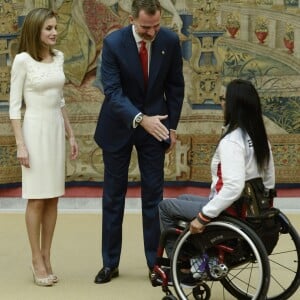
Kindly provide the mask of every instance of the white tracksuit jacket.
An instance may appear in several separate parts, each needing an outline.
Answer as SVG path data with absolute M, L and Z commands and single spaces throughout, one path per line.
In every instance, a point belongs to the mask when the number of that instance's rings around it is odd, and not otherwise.
M 211 218 L 217 217 L 220 213 L 230 206 L 233 202 L 239 198 L 243 190 L 245 181 L 253 178 L 262 177 L 264 185 L 268 189 L 274 188 L 275 184 L 275 173 L 273 157 L 271 150 L 269 164 L 262 173 L 259 172 L 255 158 L 251 139 L 248 134 L 244 134 L 240 128 L 237 128 L 222 139 L 219 144 L 213 157 L 211 165 L 212 180 L 210 197 L 209 198 L 210 200 L 202 209 L 203 214 Z

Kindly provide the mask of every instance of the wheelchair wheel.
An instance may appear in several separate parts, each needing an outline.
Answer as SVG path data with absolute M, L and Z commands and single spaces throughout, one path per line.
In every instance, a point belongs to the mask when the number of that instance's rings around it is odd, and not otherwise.
M 211 295 L 211 292 L 209 286 L 205 283 L 204 282 L 193 288 L 193 297 L 197 300 L 209 300 Z
M 283 300 L 288 299 L 298 290 L 300 283 L 300 239 L 296 230 L 289 221 L 287 217 L 281 212 L 278 216 L 281 226 L 281 230 L 278 242 L 269 257 L 271 274 L 270 283 L 270 287 L 267 295 L 267 299 L 278 300 Z
M 266 299 L 270 278 L 270 268 L 267 253 L 264 246 L 261 241 L 252 229 L 243 223 L 233 218 L 222 216 L 207 225 L 205 231 L 201 234 L 192 235 L 187 229 L 180 235 L 175 244 L 171 261 L 171 266 L 174 288 L 179 299 L 183 300 L 196 299 L 210 299 L 208 298 L 199 298 L 195 297 L 195 290 L 203 285 L 210 286 L 210 292 L 213 299 L 229 299 L 229 295 L 241 300 L 244 299 Z

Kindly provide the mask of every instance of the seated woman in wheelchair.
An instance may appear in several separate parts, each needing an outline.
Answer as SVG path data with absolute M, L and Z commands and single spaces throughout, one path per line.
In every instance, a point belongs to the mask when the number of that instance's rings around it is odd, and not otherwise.
M 254 86 L 248 81 L 240 79 L 235 79 L 229 83 L 226 89 L 220 96 L 221 105 L 224 113 L 224 131 L 220 139 L 212 159 L 211 166 L 211 174 L 212 178 L 211 191 L 209 197 L 202 197 L 194 195 L 184 194 L 175 199 L 166 199 L 160 203 L 159 208 L 161 231 L 176 227 L 178 220 L 185 220 L 190 221 L 190 232 L 194 234 L 202 232 L 211 219 L 218 217 L 224 211 L 232 209 L 235 203 L 241 197 L 246 181 L 260 177 L 266 191 L 274 189 L 275 183 L 275 174 L 274 165 L 271 147 L 267 137 L 262 114 L 260 98 Z M 165 247 L 166 253 L 170 257 L 174 242 L 169 239 Z

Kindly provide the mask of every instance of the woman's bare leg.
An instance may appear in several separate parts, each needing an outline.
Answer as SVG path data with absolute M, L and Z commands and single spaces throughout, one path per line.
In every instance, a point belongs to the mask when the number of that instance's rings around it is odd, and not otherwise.
M 41 244 L 40 233 L 41 235 L 41 224 L 43 216 L 44 206 L 47 200 L 41 199 L 28 199 L 27 207 L 26 209 L 25 218 L 28 235 L 30 245 L 32 254 L 32 264 L 35 274 L 39 278 L 46 278 L 48 275 L 44 262 L 40 246 Z
M 48 274 L 53 274 L 50 258 L 51 251 L 51 247 L 54 233 L 57 217 L 58 198 L 56 198 L 46 199 L 42 218 L 41 237 L 41 251 L 46 270 Z

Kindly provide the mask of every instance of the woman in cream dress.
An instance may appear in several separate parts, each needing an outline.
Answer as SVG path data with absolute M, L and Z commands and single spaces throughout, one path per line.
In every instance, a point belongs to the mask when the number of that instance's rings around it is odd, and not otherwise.
M 64 106 L 63 89 L 65 78 L 63 70 L 64 57 L 62 52 L 52 49 L 55 44 L 57 35 L 55 14 L 51 10 L 44 8 L 38 8 L 29 12 L 22 28 L 19 50 L 14 60 L 11 73 L 10 116 L 17 146 L 17 156 L 22 166 L 22 197 L 28 199 L 26 211 L 26 222 L 29 240 L 32 252 L 32 268 L 35 284 L 48 287 L 59 280 L 53 273 L 50 260 L 50 250 L 57 217 L 57 210 L 58 198 L 64 194 L 65 176 L 65 135 L 69 140 L 71 151 L 71 159 L 75 159 L 78 154 L 78 147 Z M 22 98 L 25 103 L 23 126 L 21 124 L 21 116 Z

